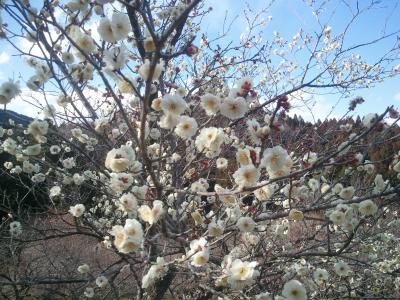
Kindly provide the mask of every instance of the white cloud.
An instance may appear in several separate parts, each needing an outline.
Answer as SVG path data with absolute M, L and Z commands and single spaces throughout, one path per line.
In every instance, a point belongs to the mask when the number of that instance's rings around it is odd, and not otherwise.
M 394 98 L 395 100 L 400 102 L 400 92 L 398 92 L 398 93 L 394 95 Z
M 47 106 L 47 103 L 52 105 L 56 108 L 57 113 L 65 117 L 65 113 L 70 117 L 74 118 L 79 116 L 76 111 L 74 111 L 73 107 L 69 105 L 66 112 L 63 108 L 56 104 L 57 94 L 53 92 L 49 92 L 44 95 L 42 92 L 38 92 L 32 91 L 27 88 L 22 88 L 21 94 L 16 97 L 7 105 L 7 109 L 34 118 L 43 118 L 43 108 Z M 102 98 L 102 92 L 94 91 L 86 88 L 83 92 L 88 101 L 94 106 L 98 106 L 98 100 Z M 74 97 L 75 101 L 74 103 L 77 108 L 77 110 L 87 116 L 88 114 L 82 102 L 78 100 L 78 98 Z M 96 112 L 100 115 L 104 114 L 99 110 Z M 107 109 L 104 106 L 103 109 Z M 127 97 L 125 100 L 128 101 Z
M 101 39 L 97 29 L 99 25 L 99 21 L 92 21 L 87 23 L 87 26 L 91 33 L 91 37 L 98 43 L 101 42 Z
M 35 56 L 40 57 L 44 57 L 42 49 L 36 44 L 31 42 L 27 39 L 22 37 L 22 38 L 19 39 L 19 43 L 18 44 L 19 48 L 28 53 Z M 48 53 L 48 52 L 44 50 L 44 51 L 47 57 Z
M 21 94 L 14 99 L 7 105 L 7 109 L 11 110 L 24 115 L 35 118 L 39 116 L 42 110 L 40 107 L 45 105 L 45 99 L 42 93 L 30 91 L 29 89 L 23 88 Z M 47 97 L 51 99 L 50 103 L 53 103 L 53 97 Z
M 314 95 L 306 94 L 301 92 L 289 98 L 291 108 L 288 115 L 292 117 L 296 114 L 297 116 L 301 116 L 305 121 L 314 122 L 318 121 L 318 119 L 322 121 L 326 119 L 333 118 L 338 118 L 339 116 L 335 110 L 336 103 L 333 105 L 325 98 L 321 95 Z
M 62 18 L 64 14 L 63 10 L 58 7 L 56 7 L 54 11 L 54 18 L 57 20 L 61 20 L 61 18 Z
M 9 62 L 10 58 L 10 55 L 4 51 L 0 53 L 0 64 L 4 64 Z
M 7 105 L 7 109 L 18 113 L 24 115 L 34 118 L 39 117 L 40 113 L 41 110 L 35 107 L 19 98 L 15 98 L 11 103 Z

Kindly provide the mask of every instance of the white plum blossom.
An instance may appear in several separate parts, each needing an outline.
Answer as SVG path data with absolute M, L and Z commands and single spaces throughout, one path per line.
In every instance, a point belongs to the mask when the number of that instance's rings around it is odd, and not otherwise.
M 45 136 L 46 135 L 48 131 L 49 125 L 46 121 L 34 120 L 29 125 L 27 129 L 27 133 L 32 135 L 36 140 L 39 140 L 41 136 Z
M 204 237 L 200 238 L 201 239 L 191 241 L 190 245 L 190 249 L 187 254 L 187 257 L 191 257 L 191 264 L 194 266 L 199 267 L 204 265 L 208 262 L 209 258 L 209 250 L 207 246 L 206 248 L 207 241 Z
M 254 165 L 250 164 L 239 168 L 233 175 L 236 184 L 241 188 L 248 187 L 252 187 L 256 185 L 257 184 L 260 177 L 260 172 Z
M 321 283 L 328 280 L 329 274 L 327 270 L 321 268 L 317 268 L 313 273 L 313 277 L 314 279 L 317 283 Z
M 289 218 L 291 218 L 293 220 L 298 221 L 303 220 L 304 216 L 303 217 L 303 212 L 297 209 L 291 209 L 289 213 Z
M 224 231 L 225 226 L 224 221 L 221 220 L 215 221 L 214 220 L 208 224 L 208 235 L 213 237 L 217 237 L 222 235 Z
M 128 15 L 121 13 L 113 13 L 111 20 L 105 18 L 101 19 L 98 28 L 98 32 L 103 40 L 111 43 L 125 39 L 131 31 L 131 27 Z
M 318 154 L 314 152 L 310 152 L 306 153 L 303 157 L 303 161 L 312 165 L 318 160 Z
M 178 123 L 179 116 L 174 114 L 165 114 L 161 116 L 159 124 L 160 128 L 167 129 L 173 129 Z
M 75 58 L 74 57 L 72 53 L 68 52 L 63 52 L 62 55 L 62 59 L 65 63 L 69 65 L 73 63 Z
M 364 126 L 369 128 L 370 127 L 372 126 L 375 121 L 377 117 L 378 116 L 374 113 L 370 113 L 363 117 L 362 122 Z
M 337 275 L 341 277 L 345 277 L 350 275 L 348 274 L 352 271 L 351 270 L 347 263 L 343 262 L 344 261 L 340 261 L 334 264 L 334 269 Z
M 13 166 L 14 166 L 12 162 L 5 162 L 3 165 L 5 168 L 9 170 L 13 168 Z
M 264 138 L 266 138 L 270 132 L 270 127 L 268 126 L 261 127 L 261 126 L 258 121 L 254 119 L 249 119 L 251 120 L 247 120 L 246 125 L 247 123 L 247 131 L 254 145 L 261 145 Z
M 142 225 L 137 220 L 133 219 L 126 219 L 125 226 L 117 225 L 113 226 L 111 233 L 114 237 L 114 244 L 118 251 L 122 253 L 130 253 L 139 250 L 142 244 L 143 240 L 143 232 Z
M 127 59 L 127 54 L 126 49 L 123 45 L 119 47 L 114 47 L 104 52 L 104 61 L 106 64 L 107 68 L 114 70 L 122 69 L 126 65 Z M 119 88 L 122 87 L 120 83 Z
M 196 138 L 195 143 L 196 147 L 200 152 L 205 151 L 206 151 L 206 156 L 208 152 L 212 158 L 213 157 L 217 156 L 220 152 L 220 148 L 224 141 L 225 134 L 221 128 L 212 127 L 208 127 L 200 130 L 200 131 Z
M 266 181 L 262 181 L 261 183 L 260 181 L 260 185 L 264 185 L 262 187 L 254 191 L 254 195 L 256 196 L 257 200 L 262 201 L 266 201 L 271 198 L 271 197 L 274 193 L 276 189 L 276 185 L 274 184 L 265 184 L 267 183 Z
M 210 116 L 214 115 L 219 111 L 221 102 L 220 98 L 214 95 L 208 93 L 201 97 L 201 105 L 204 110 L 205 110 L 206 114 Z
M 158 200 L 154 200 L 153 203 L 153 207 L 151 208 L 147 205 L 143 205 L 139 207 L 138 212 L 141 219 L 151 225 L 157 222 L 162 216 L 164 212 L 164 208 L 163 207 L 164 205 L 162 201 Z
M 198 127 L 197 123 L 195 119 L 187 116 L 182 116 L 177 120 L 179 120 L 177 126 L 176 124 L 175 132 L 177 135 L 183 139 L 190 139 L 196 132 Z
M 147 273 L 143 276 L 142 281 L 142 288 L 146 289 L 152 286 L 156 283 L 156 281 L 164 277 L 167 271 L 168 271 L 168 267 L 163 257 L 157 257 L 156 263 L 151 266 Z
M 340 226 L 344 224 L 346 218 L 345 213 L 339 210 L 333 210 L 329 216 L 330 221 L 334 224 Z
M 144 186 L 136 186 L 132 187 L 131 191 L 135 196 L 137 198 L 141 200 L 145 200 L 146 199 L 146 195 L 149 189 L 150 188 L 146 185 L 142 185 Z
M 350 187 L 342 188 L 339 194 L 340 197 L 346 200 L 350 200 L 352 199 L 355 192 L 355 188 L 352 186 L 348 186 Z
M 308 185 L 313 192 L 316 192 L 319 188 L 320 184 L 318 180 L 314 178 L 311 178 L 308 183 Z
M 100 36 L 104 41 L 112 43 L 116 42 L 116 39 L 114 35 L 113 28 L 111 21 L 107 18 L 102 18 L 99 23 L 97 30 Z
M 75 159 L 73 157 L 69 157 L 71 158 L 64 159 L 62 162 L 64 168 L 67 169 L 71 169 L 75 167 L 76 166 Z
M 18 83 L 13 81 L 14 80 L 8 80 L 10 81 L 3 82 L 0 86 L 0 104 L 4 104 L 5 105 L 9 103 L 14 98 L 21 93 L 21 91 Z
M 99 288 L 103 288 L 107 286 L 108 284 L 108 279 L 104 276 L 100 276 L 96 278 L 96 284 Z
M 226 169 L 228 166 L 228 160 L 225 158 L 224 158 L 221 157 L 216 160 L 216 167 L 219 169 Z
M 154 99 L 151 104 L 151 108 L 155 110 L 156 111 L 162 111 L 161 105 L 162 99 L 161 97 Z
M 254 231 L 256 224 L 252 218 L 250 217 L 240 217 L 237 222 L 236 225 L 242 233 L 243 232 L 250 232 Z
M 91 36 L 81 31 L 79 27 L 78 29 L 76 25 L 75 27 L 70 29 L 70 35 L 79 48 L 77 49 L 76 50 L 76 55 L 83 57 L 81 56 L 83 56 L 81 52 L 81 51 L 86 54 L 88 54 L 94 52 L 96 48 L 95 42 Z
M 333 188 L 333 192 L 336 194 L 340 194 L 340 193 L 343 189 L 344 188 L 342 184 L 341 183 L 337 183 Z
M 90 268 L 88 264 L 84 264 L 79 266 L 78 267 L 77 269 L 79 273 L 84 274 L 88 273 L 90 270 Z
M 120 172 L 124 171 L 128 169 L 134 164 L 136 157 L 135 153 L 131 146 L 126 145 L 122 145 L 119 149 L 113 149 L 107 153 L 105 164 L 106 167 L 114 172 Z
M 221 193 L 221 194 L 225 193 L 225 195 L 218 195 L 218 196 L 225 205 L 230 206 L 236 206 L 237 202 L 237 199 L 235 195 L 229 193 L 230 191 L 221 187 L 220 185 L 216 184 L 214 188 L 216 193 Z
M 261 293 L 255 296 L 255 300 L 273 300 L 273 299 L 270 293 L 266 292 L 262 293 Z M 278 299 L 275 297 L 276 300 L 280 300 Z
M 282 293 L 286 300 L 304 300 L 308 299 L 306 290 L 303 284 L 297 280 L 291 280 L 287 282 L 286 282 L 283 288 Z
M 128 15 L 121 13 L 113 13 L 111 23 L 112 27 L 114 36 L 117 41 L 121 40 L 126 38 L 131 31 L 132 29 L 129 19 Z
M 84 295 L 88 298 L 93 298 L 95 294 L 94 289 L 90 287 L 87 287 L 84 292 Z
M 49 152 L 53 155 L 56 155 L 60 153 L 61 152 L 61 148 L 57 145 L 52 145 L 49 150 L 51 151 Z
M 40 154 L 41 150 L 41 146 L 40 144 L 36 144 L 31 146 L 26 147 L 23 151 L 24 154 L 30 156 L 36 156 Z
M 375 184 L 374 191 L 376 193 L 380 193 L 384 191 L 387 187 L 388 183 L 388 181 L 384 181 L 382 174 L 378 174 L 375 176 L 374 183 Z
M 239 259 L 235 259 L 231 264 L 228 270 L 228 282 L 233 289 L 242 289 L 247 286 L 252 284 L 259 275 L 259 271 L 255 269 L 258 264 L 257 262 L 253 262 L 243 261 Z
M 235 120 L 244 117 L 244 116 L 248 110 L 248 106 L 244 98 L 240 97 L 233 98 L 229 97 L 224 99 L 220 105 L 220 114 L 232 120 Z
M 53 198 L 58 196 L 61 195 L 61 187 L 57 185 L 58 186 L 52 186 L 54 187 L 50 188 L 49 193 L 50 198 Z
M 78 204 L 74 206 L 71 206 L 69 210 L 70 214 L 77 218 L 81 217 L 84 214 L 85 210 L 85 206 L 82 204 Z
M 15 237 L 19 236 L 22 232 L 22 226 L 20 222 L 18 221 L 14 221 L 10 223 L 9 227 L 9 231 L 11 235 L 11 236 Z
M 139 73 L 142 78 L 147 81 L 149 79 L 150 75 L 151 65 L 149 60 L 147 59 L 146 59 L 144 64 L 139 68 Z M 160 77 L 161 73 L 164 69 L 164 63 L 162 60 L 161 62 L 156 64 L 153 74 L 152 78 L 150 78 L 154 81 L 158 81 L 159 77 Z
M 11 138 L 7 138 L 1 145 L 4 151 L 12 155 L 15 155 L 16 153 L 17 146 L 18 146 L 16 141 L 15 140 Z
M 250 152 L 251 151 L 247 148 L 240 148 L 236 153 L 236 159 L 238 163 L 242 166 L 252 164 L 252 160 Z
M 173 95 L 167 94 L 162 99 L 160 106 L 162 110 L 165 114 L 172 115 L 180 115 L 186 110 L 187 106 L 186 102 L 184 100 L 180 95 L 176 94 Z
M 127 173 L 111 173 L 110 176 L 110 188 L 117 193 L 119 193 L 124 191 L 128 189 L 133 183 L 133 177 L 131 174 Z
M 276 147 L 266 149 L 263 154 L 263 159 L 262 157 L 261 165 L 266 168 L 269 175 L 272 178 L 284 176 L 289 174 L 291 169 L 293 165 L 293 162 L 291 158 L 288 154 L 286 150 L 280 146 L 274 146 Z
M 359 203 L 358 208 L 359 212 L 364 216 L 369 216 L 373 215 L 377 212 L 378 208 L 377 206 L 372 200 L 368 199 L 369 200 L 365 200 Z
M 137 202 L 137 198 L 131 193 L 125 193 L 127 194 L 123 194 L 119 199 L 119 201 L 123 210 L 127 213 L 130 214 L 135 214 L 137 211 L 138 206 Z

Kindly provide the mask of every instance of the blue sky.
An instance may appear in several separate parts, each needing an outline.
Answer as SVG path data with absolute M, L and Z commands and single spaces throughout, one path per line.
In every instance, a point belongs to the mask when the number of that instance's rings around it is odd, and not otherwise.
M 271 15 L 273 18 L 271 22 L 267 22 L 263 36 L 264 40 L 273 39 L 273 31 L 279 31 L 282 37 L 289 39 L 295 35 L 301 27 L 306 32 L 312 33 L 318 30 L 318 25 L 310 7 L 301 0 L 276 0 L 267 12 L 265 16 Z M 348 35 L 347 41 L 348 45 L 370 41 L 382 34 L 382 30 L 386 28 L 386 34 L 400 29 L 400 5 L 397 0 L 382 0 L 379 7 L 367 12 L 355 22 Z M 221 28 L 221 23 L 227 11 L 227 20 L 234 20 L 230 34 L 225 38 L 225 42 L 239 40 L 240 34 L 246 31 L 245 20 L 242 12 L 246 7 L 246 2 L 239 0 L 205 0 L 205 7 L 212 6 L 213 10 L 203 23 L 202 30 L 214 36 Z M 393 105 L 398 108 L 400 107 L 400 77 L 387 79 L 375 87 L 355 91 L 352 96 L 363 96 L 366 102 L 358 108 L 357 113 L 362 115 L 367 113 L 383 111 L 386 106 Z M 18 78 L 21 74 L 25 80 L 32 74 L 30 68 L 26 66 L 21 58 L 13 55 L 15 51 L 4 41 L 0 39 L 0 83 L 9 78 Z M 328 1 L 326 9 L 322 14 L 322 21 L 332 27 L 333 34 L 341 33 L 351 16 L 349 10 L 341 0 Z M 339 99 L 339 95 L 326 95 L 315 98 L 315 118 L 324 118 Z M 395 43 L 393 38 L 381 42 L 374 46 L 365 48 L 358 52 L 368 60 L 373 60 Z M 27 104 L 13 102 L 9 107 L 19 112 L 33 115 L 32 111 Z M 246 1 L 255 13 L 259 11 L 270 1 L 258 0 Z M 342 99 L 330 116 L 339 116 L 347 109 L 348 99 Z M 369 0 L 360 0 L 362 8 Z M 356 1 L 349 0 L 354 10 Z M 3 12 L 4 23 L 9 21 Z M 27 42 L 22 44 L 24 48 L 28 46 Z M 302 109 L 294 111 L 302 113 Z M 309 119 L 310 115 L 305 117 Z

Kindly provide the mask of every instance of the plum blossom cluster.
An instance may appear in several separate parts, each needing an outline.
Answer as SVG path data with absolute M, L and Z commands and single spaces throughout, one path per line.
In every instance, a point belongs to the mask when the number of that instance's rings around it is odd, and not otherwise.
M 11 102 L 21 91 L 18 82 L 14 82 L 13 80 L 8 80 L 10 81 L 4 82 L 0 85 L 0 104 L 4 104 L 5 105 Z
M 114 237 L 114 244 L 118 251 L 122 253 L 130 253 L 139 250 L 143 242 L 143 230 L 142 226 L 138 220 L 134 219 L 126 219 L 124 226 L 118 225 L 113 226 L 111 233 Z

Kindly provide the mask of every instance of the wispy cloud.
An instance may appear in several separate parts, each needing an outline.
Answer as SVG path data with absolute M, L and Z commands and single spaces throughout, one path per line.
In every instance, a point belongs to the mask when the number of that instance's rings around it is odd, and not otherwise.
M 4 64 L 9 62 L 10 58 L 10 56 L 7 52 L 3 51 L 0 54 L 0 64 Z

